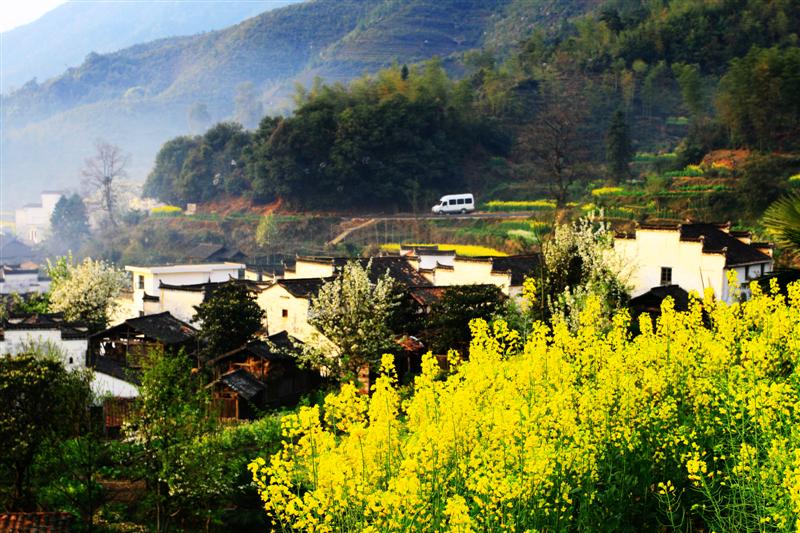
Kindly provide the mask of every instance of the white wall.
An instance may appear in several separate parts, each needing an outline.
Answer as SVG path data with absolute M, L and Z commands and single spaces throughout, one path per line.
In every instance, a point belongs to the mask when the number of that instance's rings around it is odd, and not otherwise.
M 332 264 L 328 262 L 307 261 L 302 259 L 297 259 L 296 262 L 294 271 L 286 271 L 284 277 L 288 279 L 326 278 L 332 276 L 334 272 L 334 268 Z
M 160 306 L 158 312 L 168 311 L 176 318 L 185 322 L 192 324 L 192 318 L 195 313 L 194 307 L 201 304 L 204 296 L 202 292 L 195 292 L 175 290 L 161 289 L 160 293 L 158 293 L 160 297 L 160 301 L 154 305 Z
M 24 274 L 6 273 L 3 281 L 0 281 L 0 294 L 7 294 L 16 293 L 20 294 L 35 293 L 43 293 L 49 291 L 50 280 L 39 280 L 37 273 Z
M 633 286 L 632 297 L 638 296 L 661 284 L 661 267 L 668 267 L 672 269 L 672 284 L 678 285 L 688 292 L 695 291 L 701 296 L 706 288 L 711 287 L 718 298 L 728 302 L 733 299 L 728 286 L 725 267 L 726 259 L 724 254 L 702 253 L 703 242 L 681 241 L 679 231 L 638 229 L 635 239 L 615 238 L 614 248 L 630 270 L 630 282 Z M 771 270 L 769 265 L 749 266 L 749 280 Z M 748 279 L 745 275 L 745 267 L 735 267 L 740 284 L 746 285 Z
M 296 298 L 280 285 L 276 284 L 262 291 L 257 297 L 258 304 L 266 313 L 266 322 L 268 334 L 272 335 L 284 331 L 301 341 L 305 342 L 311 339 L 317 331 L 308 322 L 309 301 L 303 298 Z M 285 310 L 287 316 L 283 316 Z
M 69 369 L 86 368 L 86 354 L 88 346 L 87 338 L 79 339 L 62 339 L 60 329 L 37 329 L 23 330 L 11 329 L 4 332 L 4 340 L 0 342 L 0 353 L 13 355 L 21 353 L 32 344 L 50 344 L 58 348 L 61 352 L 64 365 Z

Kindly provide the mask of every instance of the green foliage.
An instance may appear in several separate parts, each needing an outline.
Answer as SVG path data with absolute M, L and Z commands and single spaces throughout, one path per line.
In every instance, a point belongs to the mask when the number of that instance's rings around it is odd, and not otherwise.
M 798 130 L 800 126 L 800 62 L 800 49 L 796 46 L 784 49 L 777 47 L 766 49 L 755 47 L 743 58 L 733 60 L 730 68 L 721 81 L 721 91 L 718 101 L 721 116 L 731 131 L 735 140 L 744 145 L 759 149 L 783 149 L 800 147 L 798 140 Z
M 750 156 L 741 169 L 735 188 L 736 193 L 740 201 L 743 212 L 751 218 L 759 218 L 771 203 L 777 200 L 789 190 L 787 178 L 800 169 L 800 158 L 771 154 L 756 154 Z
M 34 510 L 35 500 L 31 485 L 31 469 L 38 454 L 48 443 L 55 444 L 63 439 L 78 435 L 88 424 L 89 407 L 92 400 L 90 385 L 91 375 L 86 372 L 68 371 L 56 357 L 48 357 L 32 354 L 0 357 L 0 421 L 0 449 L 4 450 L 0 456 L 0 496 L 4 508 L 12 510 Z
M 471 336 L 469 324 L 472 319 L 478 318 L 489 321 L 503 311 L 505 298 L 501 290 L 496 285 L 464 285 L 446 288 L 442 297 L 432 308 L 427 320 L 424 336 L 429 348 L 436 353 L 444 354 L 450 349 L 458 350 L 461 354 L 466 355 Z
M 264 318 L 264 312 L 257 303 L 252 289 L 245 284 L 232 281 L 215 287 L 211 293 L 200 305 L 196 306 L 193 321 L 200 324 L 200 336 L 204 344 L 203 350 L 207 357 L 215 357 L 241 346 L 254 339 L 255 334 L 261 329 Z
M 50 219 L 50 225 L 52 233 L 50 244 L 56 246 L 59 250 L 66 251 L 70 249 L 77 249 L 90 233 L 86 207 L 81 197 L 76 194 L 69 196 L 63 195 L 56 204 Z
M 272 244 L 277 234 L 277 224 L 274 215 L 270 213 L 262 216 L 259 221 L 257 228 L 256 227 L 255 240 L 257 245 L 262 248 L 266 248 L 271 244 Z
M 778 244 L 791 253 L 796 254 L 800 253 L 800 196 L 796 192 L 777 200 L 767 209 L 763 216 L 763 223 Z
M 205 468 L 214 469 L 214 453 L 205 454 L 197 461 L 186 462 L 185 457 L 193 457 L 192 448 L 196 440 L 212 430 L 216 419 L 210 414 L 208 393 L 197 380 L 199 375 L 192 372 L 192 362 L 184 353 L 166 354 L 160 351 L 153 351 L 143 361 L 141 384 L 135 406 L 135 412 L 124 428 L 126 435 L 138 445 L 140 456 L 137 461 L 153 494 L 155 506 L 154 527 L 157 532 L 168 530 L 170 521 L 180 512 L 202 514 L 209 501 L 220 494 L 220 480 L 207 475 Z
M 624 114 L 620 109 L 614 114 L 610 125 L 606 135 L 606 159 L 609 169 L 610 176 L 615 183 L 628 177 L 630 173 L 629 165 L 634 152 L 632 145 L 630 134 L 630 130 Z

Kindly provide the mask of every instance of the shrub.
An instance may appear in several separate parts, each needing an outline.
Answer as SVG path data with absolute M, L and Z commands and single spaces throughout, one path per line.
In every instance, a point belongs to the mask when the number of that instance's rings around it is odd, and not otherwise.
M 624 188 L 620 187 L 602 187 L 591 190 L 591 194 L 595 197 L 612 196 L 625 194 Z
M 548 209 L 555 209 L 557 203 L 553 200 L 543 199 L 537 200 L 507 201 L 491 201 L 486 204 L 486 208 L 490 211 L 532 211 Z

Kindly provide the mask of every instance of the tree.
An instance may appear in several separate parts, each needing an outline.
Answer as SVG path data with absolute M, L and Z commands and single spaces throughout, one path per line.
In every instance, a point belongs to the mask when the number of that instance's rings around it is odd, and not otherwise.
M 310 302 L 309 322 L 323 337 L 314 345 L 307 345 L 305 357 L 308 362 L 329 367 L 334 375 L 347 379 L 356 376 L 365 365 L 374 370 L 378 367 L 382 354 L 395 349 L 394 334 L 389 327 L 394 311 L 399 304 L 394 281 L 386 272 L 373 283 L 370 278 L 371 263 L 364 267 L 353 261 L 345 265 L 340 275 L 324 284 Z
M 735 191 L 743 213 L 754 219 L 762 215 L 769 206 L 789 191 L 788 177 L 800 171 L 800 158 L 785 155 L 752 153 L 742 166 L 735 187 Z
M 630 135 L 630 129 L 624 114 L 621 110 L 617 110 L 614 114 L 610 125 L 606 135 L 606 159 L 610 176 L 613 182 L 619 182 L 620 180 L 628 177 L 630 173 L 629 164 L 633 155 L 633 150 Z
M 38 453 L 44 446 L 78 434 L 88 423 L 88 411 L 92 397 L 90 385 L 91 374 L 87 372 L 68 371 L 57 357 L 32 354 L 0 357 L 0 426 L 0 468 L 3 474 L 0 479 L 11 480 L 10 486 L 2 482 L 3 495 L 5 509 L 33 511 L 34 503 L 30 485 L 30 470 Z
M 275 216 L 271 213 L 267 213 L 260 218 L 259 223 L 256 229 L 255 238 L 256 244 L 261 248 L 267 248 L 273 241 L 277 235 L 277 225 L 275 220 Z
M 778 244 L 794 255 L 800 254 L 800 194 L 793 193 L 774 202 L 765 212 L 763 218 L 763 224 L 773 236 Z
M 169 355 L 161 351 L 153 351 L 144 359 L 139 396 L 136 401 L 134 414 L 124 428 L 125 433 L 140 446 L 142 455 L 140 465 L 144 471 L 148 489 L 155 492 L 155 531 L 160 532 L 168 529 L 170 519 L 189 506 L 181 504 L 192 484 L 214 485 L 215 479 L 207 479 L 202 468 L 198 471 L 188 468 L 183 458 L 189 453 L 197 438 L 208 433 L 214 428 L 215 418 L 210 416 L 208 394 L 196 381 L 198 374 L 192 373 L 192 363 L 185 354 Z
M 112 226 L 116 227 L 117 194 L 115 188 L 116 181 L 127 176 L 126 168 L 129 162 L 129 156 L 123 153 L 119 147 L 102 140 L 97 140 L 95 144 L 96 154 L 92 157 L 86 159 L 82 173 L 85 185 L 91 190 L 100 193 L 100 207 L 106 214 Z
M 85 204 L 79 195 L 74 194 L 70 196 L 62 196 L 56 204 L 50 220 L 52 240 L 60 248 L 70 249 L 74 247 L 77 248 L 89 234 L 88 218 Z
M 428 345 L 435 353 L 445 353 L 450 349 L 455 349 L 466 355 L 471 337 L 469 324 L 472 319 L 480 318 L 489 322 L 503 310 L 505 297 L 499 287 L 492 285 L 465 285 L 449 287 L 445 290 L 441 299 L 432 308 L 427 321 L 425 335 Z
M 541 175 L 547 182 L 560 207 L 566 205 L 568 189 L 576 179 L 578 166 L 586 160 L 585 146 L 579 131 L 586 112 L 580 91 L 571 81 L 561 83 L 550 82 L 544 85 L 541 91 L 541 107 L 533 121 L 522 129 L 519 142 L 523 156 L 530 158 Z
M 207 356 L 212 357 L 222 354 L 239 347 L 252 340 L 257 332 L 261 329 L 265 314 L 256 301 L 252 289 L 245 284 L 232 281 L 215 287 L 210 295 L 199 305 L 194 307 L 196 312 L 192 320 L 200 324 L 200 336 L 205 345 L 204 350 Z
M 66 273 L 52 279 L 50 292 L 51 310 L 57 312 L 63 312 L 66 319 L 85 322 L 93 329 L 98 330 L 103 328 L 108 323 L 108 318 L 116 305 L 115 299 L 126 285 L 127 277 L 125 273 L 117 270 L 103 261 L 87 258 L 77 265 L 70 263 L 64 265 Z
M 608 319 L 619 309 L 627 304 L 628 297 L 627 274 L 625 266 L 613 252 L 613 234 L 609 226 L 584 218 L 570 224 L 557 225 L 551 238 L 543 244 L 542 249 L 545 264 L 543 285 L 539 298 L 553 321 L 565 320 L 572 329 L 578 327 L 580 311 L 585 307 L 589 298 L 597 298 L 601 305 L 602 316 Z
M 799 147 L 798 136 L 800 128 L 800 48 L 794 46 L 783 49 L 776 47 L 768 49 L 753 48 L 746 56 L 732 61 L 730 68 L 720 82 L 720 93 L 717 103 L 721 117 L 729 128 L 735 141 L 747 146 L 763 150 L 770 149 L 789 149 Z

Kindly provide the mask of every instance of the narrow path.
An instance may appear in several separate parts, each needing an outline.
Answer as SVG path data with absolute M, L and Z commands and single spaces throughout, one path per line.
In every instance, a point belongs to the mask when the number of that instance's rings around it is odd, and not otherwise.
M 353 232 L 370 226 L 376 223 L 379 220 L 375 218 L 371 218 L 362 223 L 348 228 L 344 230 L 326 244 L 329 245 L 335 245 L 341 242 L 349 235 Z

